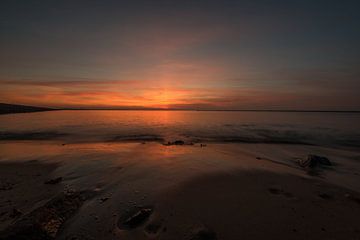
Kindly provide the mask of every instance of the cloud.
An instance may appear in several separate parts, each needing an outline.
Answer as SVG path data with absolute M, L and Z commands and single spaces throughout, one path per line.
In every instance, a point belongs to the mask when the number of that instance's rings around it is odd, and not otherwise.
M 251 74 L 243 72 L 243 77 L 223 80 L 220 77 L 227 73 L 223 66 L 218 66 L 208 63 L 197 64 L 193 62 L 185 63 L 181 61 L 170 61 L 158 66 L 148 73 L 147 78 L 131 79 L 120 79 L 48 77 L 30 78 L 26 79 L 6 78 L 0 80 L 0 101 L 14 103 L 58 107 L 146 107 L 186 109 L 190 108 L 201 109 L 334 109 L 352 110 L 360 108 L 360 98 L 357 91 L 359 73 L 345 70 L 327 71 L 323 69 L 306 70 L 275 70 L 267 75 L 263 73 L 259 74 Z
M 2 87 L 0 101 L 43 106 L 62 107 L 81 107 L 85 108 L 100 107 L 112 108 L 117 107 L 126 108 L 133 107 L 191 109 L 304 109 L 304 105 L 308 109 L 329 108 L 340 108 L 346 106 L 350 108 L 356 108 L 357 97 L 348 97 L 344 98 L 341 94 L 336 95 L 320 92 L 315 95 L 311 93 L 301 93 L 269 89 L 263 89 L 239 87 L 187 87 L 165 86 L 161 87 L 152 84 L 146 85 L 141 81 L 90 81 L 55 82 L 31 81 L 27 82 L 23 85 L 19 82 L 5 83 L 1 83 L 2 86 L 7 85 L 7 88 Z

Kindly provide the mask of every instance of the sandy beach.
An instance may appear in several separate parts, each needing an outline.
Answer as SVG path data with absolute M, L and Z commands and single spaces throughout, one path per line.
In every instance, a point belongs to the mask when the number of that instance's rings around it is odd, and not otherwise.
M 156 142 L 100 143 L 64 144 L 59 141 L 2 141 L 0 145 L 1 152 L 0 173 L 0 239 L 263 239 L 358 239 L 360 235 L 360 225 L 357 219 L 360 214 L 360 152 L 356 149 L 338 149 L 305 145 L 283 144 L 219 144 L 167 146 Z M 333 166 L 316 168 L 311 172 L 299 166 L 299 159 L 306 158 L 309 153 L 328 157 Z
M 360 1 L 212 0 L 135 0 L 51 1 L 9 0 L 0 3 L 0 240 L 360 240 Z

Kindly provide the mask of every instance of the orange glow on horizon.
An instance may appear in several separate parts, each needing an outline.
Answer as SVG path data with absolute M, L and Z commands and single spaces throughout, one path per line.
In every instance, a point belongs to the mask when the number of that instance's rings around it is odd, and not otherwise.
M 285 94 L 279 93 L 275 94 L 270 91 L 260 91 L 249 88 L 238 88 L 202 87 L 185 87 L 174 84 L 171 87 L 166 84 L 156 84 L 151 81 L 111 81 L 107 82 L 103 82 L 79 83 L 80 82 L 50 83 L 43 84 L 38 82 L 23 84 L 3 84 L 1 97 L 0 101 L 5 102 L 28 105 L 64 108 L 148 108 L 177 109 L 227 109 L 245 108 L 250 105 L 262 107 L 264 103 L 268 104 L 273 102 L 286 101 L 291 102 L 292 99 L 296 99 L 297 95 L 291 93 Z
M 139 79 L 122 80 L 84 79 L 80 78 L 70 79 L 63 78 L 32 80 L 0 80 L 0 85 L 2 89 L 1 101 L 21 104 L 54 107 L 127 107 L 162 108 L 166 109 L 180 106 L 182 108 L 187 105 L 207 104 L 207 99 L 219 98 L 223 98 L 227 96 L 228 89 L 223 90 L 215 87 L 210 87 L 212 82 L 219 78 L 223 74 L 224 70 L 219 64 L 215 64 L 208 62 L 194 62 L 166 61 L 144 72 L 139 69 Z

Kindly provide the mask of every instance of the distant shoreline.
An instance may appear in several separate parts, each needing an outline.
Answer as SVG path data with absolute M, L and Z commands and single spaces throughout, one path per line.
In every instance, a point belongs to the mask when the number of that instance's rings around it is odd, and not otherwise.
M 360 113 L 360 110 L 347 111 L 333 110 L 212 110 L 192 109 L 103 109 L 105 108 L 97 109 L 98 108 L 90 109 L 79 109 L 69 108 L 66 108 L 62 109 L 53 109 L 56 110 L 76 110 L 74 111 L 82 110 L 86 110 L 86 111 L 90 110 L 94 111 L 99 110 L 105 110 L 126 111 L 194 111 L 213 112 L 314 112 L 335 113 Z
M 229 110 L 221 109 L 174 109 L 152 108 L 102 108 L 56 108 L 40 107 L 24 105 L 8 104 L 4 103 L 0 103 L 0 115 L 3 114 L 26 113 L 48 111 L 59 111 L 63 110 L 80 111 L 97 111 L 99 110 L 104 111 L 108 110 L 113 111 L 191 111 L 214 112 L 282 112 L 307 113 L 305 112 L 312 113 L 360 113 L 360 110 L 298 110 L 286 109 L 282 110 L 262 109 L 227 109 Z
M 4 103 L 0 103 L 0 115 L 6 114 L 25 113 L 38 112 L 45 111 L 49 111 L 58 110 L 56 109 L 49 108 L 43 107 L 38 107 L 23 105 L 8 104 Z

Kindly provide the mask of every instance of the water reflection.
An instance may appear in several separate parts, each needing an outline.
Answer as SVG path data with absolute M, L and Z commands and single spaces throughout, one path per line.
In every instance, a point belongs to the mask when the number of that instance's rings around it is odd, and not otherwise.
M 360 114 L 348 113 L 290 113 L 268 112 L 211 112 L 189 111 L 114 111 L 110 110 L 96 111 L 59 111 L 24 114 L 0 115 L 0 140 L 60 139 L 66 142 L 72 142 L 149 141 L 166 142 L 170 140 L 183 139 L 195 142 L 211 141 L 216 142 L 261 142 L 288 143 L 306 143 L 319 145 L 326 144 L 356 146 L 360 146 L 360 120 Z

